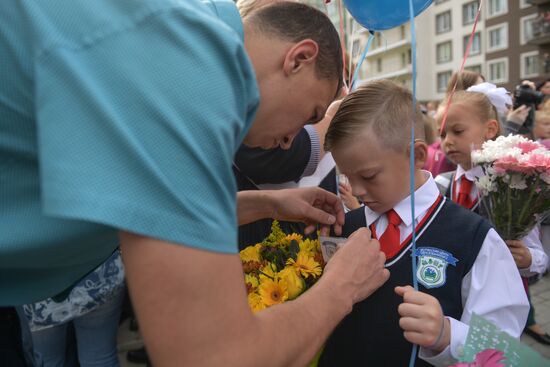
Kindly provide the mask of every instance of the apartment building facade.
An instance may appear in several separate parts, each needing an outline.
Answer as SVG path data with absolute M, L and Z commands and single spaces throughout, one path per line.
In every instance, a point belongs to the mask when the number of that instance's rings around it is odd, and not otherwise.
M 484 75 L 487 80 L 512 91 L 523 78 L 538 81 L 550 76 L 550 0 L 483 0 L 483 6 L 464 69 L 476 71 Z M 473 28 L 480 0 L 434 0 L 432 5 L 415 19 L 417 38 L 417 96 L 420 101 L 442 100 L 452 73 L 460 68 Z M 358 83 L 381 78 L 388 78 L 408 87 L 412 86 L 411 39 L 410 24 L 407 23 L 398 27 L 375 34 L 374 40 L 358 73 Z M 358 62 L 367 42 L 369 32 L 356 23 L 346 11 L 344 17 L 345 38 L 348 51 L 354 64 Z M 339 16 L 335 3 L 328 7 L 329 15 L 339 29 Z M 322 0 L 309 0 L 310 3 L 322 4 Z
M 521 8 L 526 8 L 530 5 L 537 8 L 537 15 L 531 17 L 532 32 L 528 36 L 528 43 L 531 45 L 536 47 L 538 51 L 538 63 L 539 77 L 534 79 L 538 81 L 547 80 L 550 76 L 550 0 L 521 0 Z
M 540 75 L 540 53 L 538 47 L 529 42 L 534 36 L 534 24 L 538 16 L 538 8 L 523 0 L 486 0 L 487 4 L 485 9 L 486 29 L 486 37 L 487 41 L 485 54 L 486 66 L 485 76 L 490 81 L 512 91 L 523 79 L 537 79 Z

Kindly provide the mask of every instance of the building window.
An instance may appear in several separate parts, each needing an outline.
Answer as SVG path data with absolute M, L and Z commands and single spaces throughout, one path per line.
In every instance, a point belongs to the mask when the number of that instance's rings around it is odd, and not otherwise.
M 403 25 L 401 25 L 400 28 L 400 39 L 403 40 L 406 38 L 405 26 Z
M 436 47 L 436 59 L 437 63 L 443 63 L 447 62 L 452 61 L 452 41 L 449 41 L 438 44 Z
M 488 0 L 487 12 L 487 16 L 489 17 L 493 17 L 498 16 L 504 14 L 508 12 L 508 8 L 507 6 L 508 0 Z
M 492 27 L 487 28 L 487 37 L 488 41 L 487 50 L 489 52 L 504 49 L 508 47 L 508 23 L 503 23 Z
M 474 1 L 463 5 L 463 25 L 466 25 L 471 24 L 475 22 L 475 20 L 479 6 L 479 1 Z
M 451 30 L 452 29 L 451 18 L 451 11 L 449 10 L 436 16 L 436 32 L 437 34 L 447 32 Z
M 534 52 L 529 52 L 521 54 L 521 58 L 520 62 L 521 66 L 521 78 L 528 78 L 535 77 L 539 76 L 539 55 L 538 51 L 532 51 Z
M 472 55 L 477 55 L 481 53 L 481 34 L 480 32 L 476 32 L 473 37 L 471 46 L 470 47 L 469 55 L 474 56 Z M 465 55 L 467 48 L 470 39 L 470 35 L 466 35 L 463 39 L 463 52 Z
M 508 82 L 508 58 L 503 58 L 487 61 L 488 74 L 488 78 L 490 82 L 495 83 L 504 83 Z
M 437 90 L 439 93 L 443 93 L 447 90 L 447 86 L 451 77 L 452 73 L 451 71 L 444 71 L 446 72 L 441 72 L 437 74 Z
M 401 64 L 402 68 L 404 68 L 409 65 L 411 64 L 411 49 L 409 49 L 405 52 L 401 53 Z
M 520 9 L 524 9 L 529 7 L 530 6 L 532 5 L 526 0 L 520 0 Z
M 379 32 L 378 31 L 375 35 L 374 41 L 373 41 L 375 48 L 377 48 L 381 47 L 382 43 L 382 34 Z
M 478 64 L 479 65 L 475 65 L 467 66 L 463 69 L 470 71 L 480 74 L 482 74 L 482 66 Z
M 377 73 L 381 73 L 382 71 L 382 59 L 380 58 L 378 58 L 376 62 L 376 69 Z
M 535 13 L 524 17 L 520 18 L 520 41 L 523 46 L 532 39 L 534 38 L 534 26 L 538 25 L 537 20 L 538 14 Z

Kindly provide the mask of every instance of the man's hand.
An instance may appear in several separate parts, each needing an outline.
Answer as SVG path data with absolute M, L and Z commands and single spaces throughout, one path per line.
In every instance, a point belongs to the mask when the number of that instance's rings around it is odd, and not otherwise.
M 248 367 L 258 366 L 260 362 L 266 367 L 297 367 L 307 365 L 343 317 L 351 311 L 353 303 L 364 299 L 388 279 L 389 273 L 383 267 L 384 255 L 379 252 L 379 244 L 370 238 L 370 231 L 362 228 L 350 238 L 344 247 L 335 254 L 319 281 L 309 290 L 296 299 L 252 315 L 247 302 L 241 262 L 237 255 L 216 253 L 123 232 L 120 236 L 122 253 L 130 292 L 147 348 L 155 366 L 231 366 Z M 273 354 L 274 344 L 279 352 Z
M 516 109 L 509 112 L 507 117 L 507 121 L 513 122 L 513 123 L 518 125 L 521 126 L 524 124 L 527 117 L 531 108 L 531 107 L 524 105 L 522 105 Z
M 303 222 L 309 225 L 305 229 L 306 234 L 313 232 L 316 228 L 316 224 L 320 224 L 322 235 L 328 235 L 330 231 L 330 225 L 334 226 L 334 230 L 337 235 L 340 235 L 345 216 L 341 200 L 335 195 L 327 191 L 317 187 L 308 188 L 264 191 L 268 198 L 271 205 L 271 217 L 278 220 L 293 221 Z
M 366 228 L 362 228 L 353 233 L 347 241 L 341 245 L 339 249 L 327 264 L 322 277 L 319 282 L 329 287 L 333 293 L 341 297 L 349 303 L 349 311 L 351 311 L 352 305 L 363 300 L 369 296 L 388 280 L 390 273 L 385 267 L 385 257 L 384 253 L 380 251 L 380 246 L 377 240 L 371 238 L 371 232 Z
M 530 267 L 532 262 L 532 257 L 530 252 L 528 248 L 524 245 L 523 241 L 512 240 L 505 241 L 509 248 L 516 264 L 519 269 L 525 269 Z
M 410 342 L 432 350 L 439 354 L 450 344 L 450 323 L 444 316 L 439 301 L 431 295 L 422 292 L 416 291 L 409 285 L 404 287 L 396 287 L 395 291 L 398 295 L 403 297 L 404 302 L 398 307 L 398 311 L 401 317 L 399 323 L 400 327 L 404 330 L 404 337 Z

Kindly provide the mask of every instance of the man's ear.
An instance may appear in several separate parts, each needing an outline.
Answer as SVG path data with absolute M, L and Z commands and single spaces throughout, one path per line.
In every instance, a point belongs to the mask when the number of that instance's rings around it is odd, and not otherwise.
M 283 70 L 285 75 L 289 76 L 298 72 L 304 68 L 314 66 L 319 52 L 319 47 L 317 43 L 310 39 L 305 39 L 293 45 L 286 53 L 283 65 Z

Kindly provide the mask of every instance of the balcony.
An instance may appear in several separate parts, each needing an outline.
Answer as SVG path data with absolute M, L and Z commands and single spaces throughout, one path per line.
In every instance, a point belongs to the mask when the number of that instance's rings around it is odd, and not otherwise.
M 527 0 L 527 4 L 528 3 L 532 5 L 537 5 L 550 4 L 550 0 Z
M 532 21 L 532 38 L 528 42 L 529 44 L 536 45 L 543 45 L 550 44 L 550 21 L 549 17 L 540 16 L 540 17 Z M 547 1 L 550 3 L 550 0 Z
M 383 44 L 376 48 L 373 44 L 367 54 L 367 58 L 378 55 L 407 46 L 411 46 L 411 41 L 408 39 L 405 39 L 398 41 L 387 45 Z
M 409 64 L 404 67 L 397 70 L 377 74 L 373 76 L 368 76 L 364 79 L 359 81 L 360 83 L 363 82 L 375 80 L 380 79 L 388 79 L 401 77 L 407 75 L 412 75 L 412 66 L 413 65 Z

